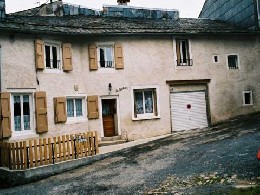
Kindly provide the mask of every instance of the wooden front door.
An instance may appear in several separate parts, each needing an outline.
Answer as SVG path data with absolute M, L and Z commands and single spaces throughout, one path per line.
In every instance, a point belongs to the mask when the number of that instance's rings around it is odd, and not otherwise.
M 102 101 L 102 114 L 103 122 L 104 136 L 106 137 L 110 137 L 115 136 L 115 119 L 114 115 L 116 114 L 116 105 L 115 107 L 116 100 L 114 99 L 105 99 L 103 100 Z

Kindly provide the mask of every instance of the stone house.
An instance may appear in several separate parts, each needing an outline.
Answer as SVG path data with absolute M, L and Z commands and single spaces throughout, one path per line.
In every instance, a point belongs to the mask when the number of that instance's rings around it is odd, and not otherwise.
M 190 130 L 197 128 L 203 128 L 231 117 L 260 111 L 260 58 L 259 33 L 223 22 L 206 19 L 190 19 L 178 18 L 178 10 L 158 10 L 130 7 L 126 5 L 112 6 L 104 6 L 103 11 L 97 11 L 59 2 L 45 5 L 38 9 L 29 10 L 6 16 L 0 20 L 1 108 L 2 115 L 1 128 L 1 137 L 8 141 L 36 138 L 83 132 L 91 130 L 98 131 L 100 138 L 117 136 L 121 139 L 131 140 L 167 134 L 173 131 Z

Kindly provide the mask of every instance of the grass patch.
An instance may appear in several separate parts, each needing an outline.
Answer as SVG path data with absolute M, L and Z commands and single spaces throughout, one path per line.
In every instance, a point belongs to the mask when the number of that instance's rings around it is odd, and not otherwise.
M 256 186 L 258 187 L 252 187 L 245 189 L 236 189 L 231 191 L 230 194 L 231 195 L 259 195 L 260 193 L 260 186 Z

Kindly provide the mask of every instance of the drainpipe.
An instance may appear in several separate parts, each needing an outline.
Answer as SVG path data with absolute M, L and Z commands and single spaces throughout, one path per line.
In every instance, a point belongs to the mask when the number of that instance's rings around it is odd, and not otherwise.
M 0 92 L 2 92 L 2 49 L 0 44 Z
M 5 5 L 5 0 L 0 0 L 0 19 L 1 19 L 5 18 L 6 14 Z

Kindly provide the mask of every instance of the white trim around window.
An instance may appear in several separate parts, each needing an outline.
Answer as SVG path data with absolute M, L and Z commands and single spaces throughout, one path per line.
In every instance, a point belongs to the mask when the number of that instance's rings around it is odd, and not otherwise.
M 36 134 L 35 130 L 35 126 L 34 122 L 35 122 L 34 110 L 35 108 L 33 98 L 33 94 L 31 93 L 22 93 L 14 92 L 16 93 L 11 93 L 11 100 L 10 104 L 11 112 L 11 128 L 13 133 L 12 138 L 25 135 L 30 137 L 30 135 L 34 136 L 34 138 Z M 20 120 L 19 119 L 17 115 L 15 118 L 15 112 L 17 112 L 17 110 L 20 110 Z M 15 107 L 15 102 L 19 103 L 15 109 Z M 25 114 L 29 114 L 29 118 L 28 116 L 27 118 Z M 26 105 L 27 102 L 30 103 Z M 20 109 L 19 109 L 19 105 L 20 103 Z M 26 106 L 27 108 L 24 107 Z M 29 106 L 29 111 L 28 109 Z
M 73 124 L 79 122 L 85 122 L 86 120 L 86 96 L 78 95 L 76 96 L 66 96 L 66 102 L 67 120 L 67 124 Z
M 252 91 L 243 91 L 243 106 L 252 106 L 253 104 L 253 95 Z
M 44 72 L 47 73 L 62 73 L 63 64 L 62 57 L 62 51 L 61 42 L 54 41 L 50 40 L 46 40 L 45 42 L 44 40 L 44 63 L 45 67 Z M 48 68 L 47 65 L 47 59 L 46 46 L 49 46 L 50 51 L 49 52 L 49 58 L 51 59 L 48 59 Z M 56 52 L 54 52 L 53 48 L 56 48 Z M 56 57 L 54 57 L 55 54 L 53 53 L 56 53 Z
M 131 92 L 132 112 L 132 120 L 140 120 L 159 119 L 160 117 L 160 106 L 159 101 L 160 103 L 159 86 L 157 85 L 149 85 L 145 86 L 132 86 L 131 88 Z M 150 109 L 146 108 L 146 102 L 145 104 L 146 99 L 149 95 L 150 99 L 152 96 L 152 104 L 149 106 L 153 106 Z M 140 106 L 141 111 L 137 111 L 138 107 L 136 98 L 138 98 L 140 99 L 139 103 L 143 105 Z M 138 94 L 140 97 L 135 96 Z M 149 99 L 148 97 L 147 101 Z M 155 96 L 156 94 L 156 98 Z
M 213 54 L 212 57 L 212 62 L 215 64 L 220 64 L 220 55 L 216 54 Z

